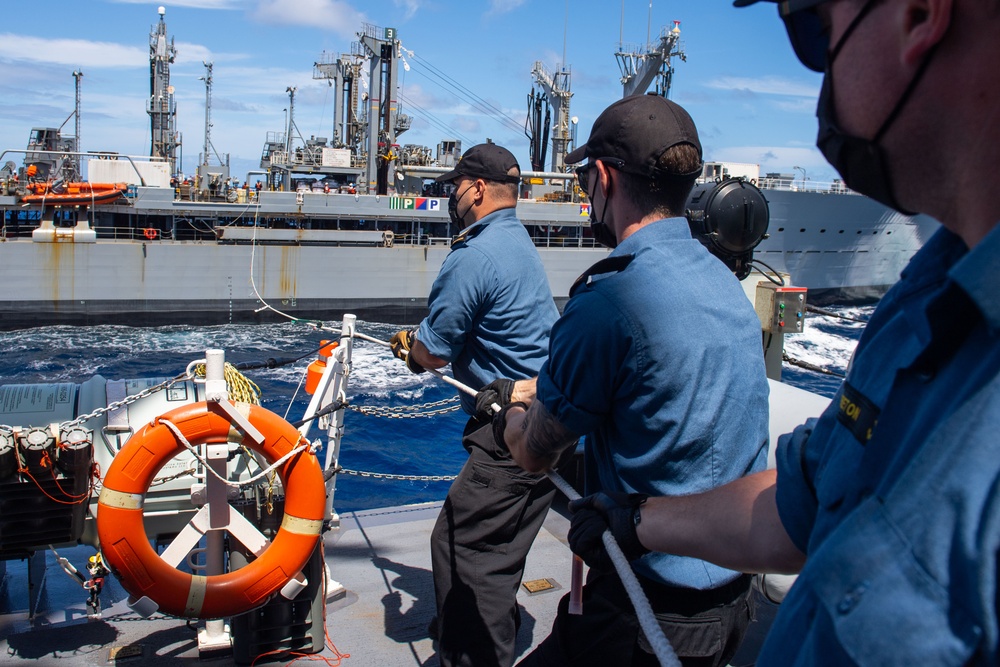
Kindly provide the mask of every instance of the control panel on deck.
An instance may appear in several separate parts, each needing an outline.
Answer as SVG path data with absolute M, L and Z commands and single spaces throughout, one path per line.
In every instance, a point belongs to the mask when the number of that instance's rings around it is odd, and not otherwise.
M 806 298 L 807 288 L 802 287 L 782 286 L 763 281 L 758 284 L 755 305 L 764 332 L 773 333 L 803 333 L 806 308 Z

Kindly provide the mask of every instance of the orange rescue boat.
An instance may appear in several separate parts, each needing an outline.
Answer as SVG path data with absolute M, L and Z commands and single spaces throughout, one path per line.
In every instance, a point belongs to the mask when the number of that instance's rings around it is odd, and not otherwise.
M 22 202 L 33 204 L 42 204 L 54 206 L 64 206 L 93 205 L 113 202 L 124 194 L 128 187 L 128 183 L 105 183 L 69 182 L 56 186 L 52 183 L 34 183 L 27 186 L 29 193 L 21 198 Z

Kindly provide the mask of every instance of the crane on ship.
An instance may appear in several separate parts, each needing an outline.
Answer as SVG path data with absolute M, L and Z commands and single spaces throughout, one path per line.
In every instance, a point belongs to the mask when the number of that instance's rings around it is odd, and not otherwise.
M 657 44 L 650 44 L 644 49 L 633 48 L 629 50 L 620 43 L 619 48 L 615 55 L 622 73 L 623 97 L 644 93 L 656 80 L 655 94 L 665 97 L 669 97 L 674 71 L 672 59 L 676 57 L 686 62 L 686 55 L 680 43 L 680 20 L 674 20 L 672 29 L 662 28 Z

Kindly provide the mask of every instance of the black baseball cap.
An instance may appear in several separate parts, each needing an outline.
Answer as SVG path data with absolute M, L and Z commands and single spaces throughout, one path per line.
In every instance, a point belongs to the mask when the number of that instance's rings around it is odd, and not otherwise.
M 679 105 L 659 95 L 649 94 L 630 96 L 615 102 L 602 112 L 595 121 L 587 142 L 568 154 L 565 159 L 567 164 L 580 163 L 588 157 L 597 160 L 615 159 L 618 163 L 615 167 L 620 171 L 641 176 L 662 176 L 656 165 L 660 157 L 668 148 L 685 143 L 693 145 L 701 157 L 702 149 L 694 122 L 688 113 Z M 694 177 L 701 173 L 701 168 L 690 174 L 676 174 L 673 176 Z
M 829 48 L 829 35 L 815 11 L 815 7 L 830 0 L 734 0 L 733 5 L 737 7 L 745 7 L 762 1 L 777 3 L 779 15 L 783 20 L 794 51 L 802 64 L 813 71 L 821 72 L 825 70 Z
M 520 170 L 517 160 L 509 150 L 493 143 L 485 143 L 473 146 L 464 153 L 453 170 L 436 178 L 437 182 L 446 182 L 454 180 L 461 176 L 467 176 L 473 178 L 481 178 L 487 181 L 507 183 L 520 183 Z

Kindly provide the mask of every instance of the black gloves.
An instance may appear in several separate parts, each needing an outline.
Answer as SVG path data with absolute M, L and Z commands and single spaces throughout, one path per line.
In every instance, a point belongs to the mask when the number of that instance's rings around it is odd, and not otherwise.
M 500 378 L 482 387 L 476 395 L 476 417 L 482 420 L 487 420 L 493 417 L 492 405 L 497 404 L 501 409 L 510 403 L 511 398 L 514 387 L 514 381 L 506 378 Z
M 392 336 L 389 342 L 393 355 L 399 359 L 404 360 L 409 370 L 414 373 L 418 374 L 426 371 L 410 354 L 411 348 L 416 341 L 415 332 L 411 330 L 402 330 Z
M 528 406 L 524 402 L 507 403 L 493 418 L 492 423 L 492 430 L 495 442 L 501 451 L 509 453 L 509 448 L 505 440 L 506 420 L 507 414 L 509 410 L 516 407 L 527 410 Z M 478 395 L 477 397 L 477 407 L 478 405 Z
M 604 530 L 610 530 L 627 560 L 631 562 L 649 552 L 638 539 L 636 530 L 639 520 L 639 508 L 649 497 L 645 494 L 627 494 L 620 492 L 602 492 L 569 502 L 569 508 L 573 513 L 568 538 L 572 551 L 581 556 L 589 566 L 608 569 L 614 567 L 601 539 Z

